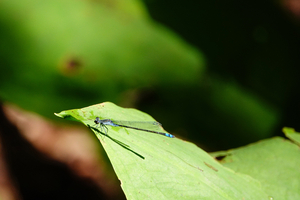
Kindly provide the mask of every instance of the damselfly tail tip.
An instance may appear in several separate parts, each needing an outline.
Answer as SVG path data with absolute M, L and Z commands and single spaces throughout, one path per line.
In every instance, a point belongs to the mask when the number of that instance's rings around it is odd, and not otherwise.
M 171 134 L 166 133 L 165 136 L 172 138 L 175 138 L 175 136 Z

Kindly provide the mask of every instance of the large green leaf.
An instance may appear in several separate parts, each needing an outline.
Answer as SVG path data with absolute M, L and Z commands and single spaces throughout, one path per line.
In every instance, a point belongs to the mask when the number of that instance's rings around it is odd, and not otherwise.
M 152 21 L 149 17 L 141 1 L 135 0 L 111 0 L 107 1 L 63 0 L 1 0 L 0 5 L 0 98 L 15 103 L 24 108 L 46 115 L 58 110 L 90 104 L 101 99 L 117 100 L 122 92 L 132 89 L 157 85 L 171 85 L 196 83 L 204 70 L 202 56 L 196 49 L 188 45 L 178 36 L 166 28 Z
M 262 187 L 272 198 L 284 200 L 295 199 L 300 199 L 300 173 L 299 169 L 300 163 L 300 155 L 299 146 L 298 146 L 290 141 L 279 137 L 265 140 L 244 147 L 222 152 L 217 152 L 210 154 L 216 157 L 222 157 L 221 163 L 226 167 L 230 168 L 238 173 L 247 174 L 260 181 Z M 284 128 L 285 134 L 291 134 L 299 139 L 299 133 L 296 133 L 291 129 Z
M 55 115 L 63 118 L 67 118 L 80 121 L 92 129 L 99 139 L 107 154 L 120 181 L 125 194 L 128 199 L 208 199 L 221 200 L 228 199 L 232 200 L 241 199 L 268 199 L 268 195 L 263 190 L 260 183 L 249 176 L 237 173 L 224 167 L 220 164 L 204 151 L 193 144 L 178 138 L 170 138 L 160 135 L 128 129 L 116 127 L 108 127 L 109 130 L 107 135 L 102 133 L 95 128 L 93 120 L 97 117 L 101 119 L 105 119 L 133 121 L 152 121 L 154 119 L 148 115 L 135 109 L 127 109 L 119 107 L 111 103 L 104 103 L 78 109 L 63 111 Z

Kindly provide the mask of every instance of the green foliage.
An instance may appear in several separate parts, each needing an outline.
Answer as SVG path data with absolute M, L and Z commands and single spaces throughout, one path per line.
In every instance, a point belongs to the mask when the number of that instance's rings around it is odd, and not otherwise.
M 211 153 L 211 155 L 215 157 L 224 157 L 221 162 L 222 165 L 231 169 L 238 173 L 247 174 L 260 182 L 263 190 L 268 194 L 275 199 L 300 199 L 300 173 L 299 168 L 300 164 L 299 143 L 300 134 L 289 128 L 284 128 L 285 136 L 292 138 L 297 144 L 285 139 L 278 137 L 261 141 L 247 146 L 227 151 Z
M 204 73 L 204 58 L 198 50 L 190 46 L 173 32 L 151 20 L 142 1 L 136 0 L 103 0 L 99 1 L 47 0 L 0 0 L 0 98 L 49 117 L 53 112 L 106 100 L 120 103 L 125 100 L 130 104 L 152 112 L 166 121 L 165 126 L 185 136 L 199 141 L 209 147 L 211 142 L 219 148 L 236 146 L 269 137 L 284 117 L 290 117 L 285 121 L 297 123 L 297 111 L 285 116 L 285 111 L 298 105 L 297 97 L 299 61 L 297 41 L 300 37 L 294 26 L 285 22 L 277 8 L 273 9 L 270 3 L 263 3 L 253 0 L 246 8 L 236 1 L 213 4 L 208 1 L 198 1 L 178 6 L 171 1 L 174 9 L 169 9 L 168 1 L 152 1 L 159 5 L 152 14 L 170 19 L 171 23 L 163 22 L 174 28 L 189 41 L 203 49 L 209 64 L 210 73 Z M 59 116 L 82 122 L 91 127 L 103 145 L 122 183 L 122 187 L 129 199 L 159 198 L 174 199 L 182 197 L 217 199 L 263 199 L 267 196 L 277 199 L 298 199 L 299 182 L 297 148 L 291 141 L 275 138 L 226 152 L 219 152 L 212 154 L 216 156 L 224 155 L 222 166 L 197 147 L 178 138 L 172 139 L 158 135 L 119 128 L 110 128 L 108 136 L 101 134 L 92 125 L 95 117 L 130 120 L 153 120 L 149 116 L 135 110 L 119 108 L 109 103 L 105 103 L 83 109 L 61 112 Z M 152 90 L 160 98 L 154 103 L 147 98 L 143 106 L 143 96 L 135 92 L 145 88 Z M 284 128 L 285 135 L 299 146 L 300 136 L 293 129 Z M 201 122 L 201 127 L 190 125 Z M 164 4 L 168 8 L 159 10 Z M 223 167 L 230 167 L 234 172 Z
M 217 199 L 223 200 L 226 199 L 251 199 L 255 200 L 260 199 L 268 199 L 268 195 L 264 192 L 263 188 L 259 182 L 247 175 L 240 174 L 228 169 L 220 164 L 204 151 L 193 144 L 177 138 L 170 138 L 155 134 L 117 127 L 108 127 L 109 130 L 107 136 L 94 127 L 94 120 L 97 116 L 103 119 L 107 119 L 133 121 L 152 121 L 153 118 L 144 113 L 134 109 L 127 109 L 121 108 L 111 103 L 103 103 L 84 108 L 64 111 L 55 115 L 64 118 L 69 118 L 78 120 L 91 128 L 99 139 L 109 158 L 117 175 L 120 180 L 127 199 Z
M 122 1 L 118 0 L 110 1 L 83 1 L 61 0 L 5 0 L 0 2 L 0 95 L 2 99 L 15 103 L 25 108 L 47 116 L 55 111 L 90 104 L 103 99 L 117 100 L 122 92 L 130 89 L 156 85 L 187 84 L 195 83 L 204 70 L 202 56 L 197 50 L 191 47 L 169 30 L 151 21 L 141 2 L 136 0 Z
M 0 99 L 14 103 L 28 110 L 36 112 L 50 118 L 53 112 L 91 104 L 108 100 L 123 105 L 130 105 L 152 113 L 156 116 L 165 119 L 165 126 L 180 134 L 190 134 L 185 136 L 219 149 L 242 145 L 268 137 L 272 134 L 281 117 L 282 110 L 270 101 L 236 81 L 228 81 L 223 72 L 218 75 L 206 73 L 204 65 L 204 56 L 196 49 L 165 27 L 151 20 L 143 3 L 138 0 L 112 0 L 90 1 L 54 0 L 2 0 L 0 4 Z M 210 59 L 210 68 L 216 63 L 221 63 L 220 68 L 232 62 L 223 62 L 227 52 L 219 58 Z M 198 127 L 190 126 L 192 120 L 194 124 L 202 121 L 201 131 L 208 133 L 203 136 L 194 133 Z M 148 99 L 147 93 L 149 90 L 155 94 Z M 207 42 L 208 36 L 200 37 L 196 37 Z M 220 138 L 220 144 L 212 140 L 216 137 Z M 203 27 L 201 34 L 208 30 Z M 285 95 L 274 95 L 281 98 Z M 280 80 L 275 84 L 282 84 Z M 182 116 L 189 120 L 182 120 Z M 198 25 L 204 26 L 206 22 Z M 284 86 L 282 90 L 287 91 Z
M 285 127 L 283 130 L 284 134 L 285 132 L 286 137 L 288 137 L 290 139 L 299 146 L 300 146 L 300 134 L 296 132 L 295 131 L 294 129 Z
M 210 102 L 210 106 L 216 111 L 211 115 L 212 120 L 216 120 L 210 125 L 214 128 L 215 124 L 218 123 L 216 119 L 219 117 L 222 119 L 217 120 L 222 124 L 222 128 L 217 129 L 213 132 L 221 131 L 225 129 L 224 128 L 228 131 L 233 131 L 238 134 L 237 137 L 242 137 L 238 139 L 250 139 L 250 141 L 256 141 L 260 139 L 269 137 L 272 133 L 272 128 L 278 123 L 279 119 L 279 113 L 276 107 L 270 105 L 263 99 L 244 88 L 234 82 L 228 82 L 222 81 L 218 79 L 214 79 L 211 85 L 211 92 L 209 96 Z
M 246 88 L 233 81 L 228 81 L 216 76 L 210 76 L 210 78 L 197 87 L 182 87 L 170 88 L 160 91 L 159 96 L 163 100 L 156 103 L 147 108 L 141 107 L 144 112 L 150 112 L 154 115 L 164 120 L 164 126 L 168 128 L 171 132 L 178 132 L 183 136 L 200 142 L 211 150 L 210 146 L 215 146 L 218 150 L 241 146 L 269 137 L 274 133 L 274 128 L 280 121 L 280 110 L 275 106 L 270 104 L 262 98 Z M 194 134 L 200 131 L 206 134 Z M 170 97 L 177 96 L 171 100 Z M 190 124 L 197 124 L 196 126 Z

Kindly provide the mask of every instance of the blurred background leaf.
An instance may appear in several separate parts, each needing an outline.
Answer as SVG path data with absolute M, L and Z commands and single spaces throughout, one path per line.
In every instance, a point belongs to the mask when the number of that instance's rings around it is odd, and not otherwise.
M 225 149 L 239 146 L 278 134 L 283 124 L 297 128 L 296 119 L 286 117 L 292 108 L 299 110 L 299 104 L 294 100 L 299 92 L 295 91 L 298 81 L 297 77 L 299 59 L 297 55 L 299 39 L 298 24 L 289 18 L 279 4 L 268 2 L 249 2 L 248 6 L 235 2 L 226 5 L 222 2 L 216 3 L 186 1 L 185 7 L 166 1 L 145 1 L 145 5 L 141 1 L 50 1 L 32 0 L 20 1 L 16 0 L 10 1 L 1 1 L 0 23 L 1 61 L 0 95 L 2 99 L 16 104 L 24 108 L 53 119 L 52 112 L 84 106 L 108 100 L 127 107 L 136 107 L 154 115 L 163 123 L 167 130 L 198 142 L 209 150 Z M 169 26 L 194 46 L 189 45 L 177 35 L 158 23 L 152 21 L 151 17 Z M 189 135 L 200 130 L 206 134 L 195 134 Z M 149 6 L 150 17 L 145 6 Z M 195 48 L 203 50 L 204 55 Z M 193 125 L 200 123 L 201 127 Z
M 30 0 L 22 1 L 15 0 L 11 1 L 1 1 L 0 19 L 1 33 L 0 38 L 1 44 L 1 73 L 0 94 L 3 99 L 17 104 L 25 108 L 50 117 L 54 111 L 86 105 L 106 99 L 117 101 L 121 93 L 131 88 L 138 88 L 155 85 L 188 84 L 195 83 L 201 75 L 203 70 L 203 58 L 197 50 L 187 45 L 183 40 L 167 29 L 153 22 L 148 18 L 144 8 L 139 1 L 82 1 L 60 0 L 52 1 Z

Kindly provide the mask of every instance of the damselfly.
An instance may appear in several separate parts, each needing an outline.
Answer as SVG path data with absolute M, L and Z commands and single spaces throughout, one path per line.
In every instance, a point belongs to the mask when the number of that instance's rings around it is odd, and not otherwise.
M 153 121 L 120 121 L 108 119 L 99 120 L 101 119 L 98 117 L 96 117 L 96 119 L 94 121 L 96 125 L 100 127 L 100 130 L 106 134 L 108 131 L 108 127 L 107 129 L 106 125 L 117 127 L 121 127 L 133 129 L 142 131 L 154 133 L 166 136 L 172 138 L 176 137 L 171 134 L 158 131 L 161 129 L 161 125 L 159 122 Z

